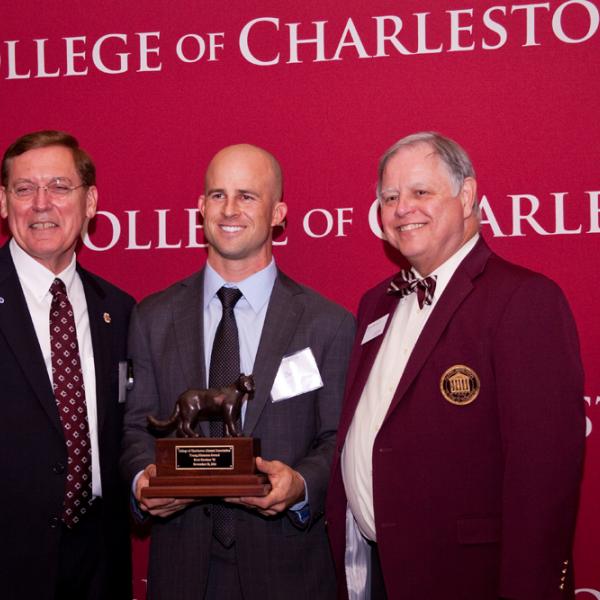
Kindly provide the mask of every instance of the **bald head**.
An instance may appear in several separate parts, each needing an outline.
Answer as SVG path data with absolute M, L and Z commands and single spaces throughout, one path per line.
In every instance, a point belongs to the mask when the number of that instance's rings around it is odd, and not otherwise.
M 250 144 L 243 143 L 226 147 L 221 150 L 213 157 L 208 166 L 205 176 L 205 194 L 208 194 L 208 187 L 211 176 L 217 169 L 225 167 L 229 170 L 239 170 L 243 168 L 249 168 L 263 174 L 267 177 L 269 182 L 272 187 L 272 196 L 275 203 L 281 200 L 283 188 L 283 180 L 282 171 L 279 163 L 275 157 L 269 152 L 257 146 Z
M 271 261 L 272 230 L 283 223 L 288 209 L 282 199 L 282 178 L 279 163 L 269 152 L 250 144 L 240 144 L 223 148 L 212 159 L 207 169 L 205 179 L 205 193 L 199 198 L 199 208 L 203 218 L 204 235 L 208 245 L 208 262 L 226 281 L 239 281 L 266 267 Z

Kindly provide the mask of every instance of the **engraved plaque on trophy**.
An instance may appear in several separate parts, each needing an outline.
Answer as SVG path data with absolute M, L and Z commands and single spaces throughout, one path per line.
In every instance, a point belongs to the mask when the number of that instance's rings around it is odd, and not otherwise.
M 170 418 L 164 422 L 148 415 L 149 426 L 158 431 L 170 431 L 177 429 L 177 437 L 156 439 L 156 461 L 157 475 L 150 478 L 149 487 L 142 488 L 142 497 L 171 497 L 178 498 L 265 496 L 271 488 L 267 476 L 256 471 L 255 458 L 260 452 L 260 440 L 242 436 L 238 428 L 243 400 L 251 399 L 255 388 L 253 376 L 241 374 L 233 384 L 222 388 L 202 390 L 190 389 L 180 395 Z M 227 437 L 217 438 L 200 437 L 194 430 L 200 419 L 217 418 L 222 419 Z

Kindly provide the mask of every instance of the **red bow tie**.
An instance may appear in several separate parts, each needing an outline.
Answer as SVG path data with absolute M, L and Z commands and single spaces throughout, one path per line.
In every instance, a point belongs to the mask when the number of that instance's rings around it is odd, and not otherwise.
M 419 307 L 422 309 L 425 304 L 431 305 L 433 300 L 436 284 L 436 276 L 420 279 L 416 277 L 412 270 L 403 270 L 391 281 L 387 291 L 388 294 L 398 294 L 402 297 L 406 296 L 416 291 Z

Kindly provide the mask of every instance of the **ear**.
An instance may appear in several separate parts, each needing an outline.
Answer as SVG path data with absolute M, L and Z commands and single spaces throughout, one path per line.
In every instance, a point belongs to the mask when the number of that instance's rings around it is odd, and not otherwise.
M 0 186 L 0 217 L 5 219 L 8 215 L 6 190 L 4 186 Z
M 203 217 L 204 217 L 205 207 L 205 203 L 206 197 L 203 195 L 201 195 L 198 200 L 198 208 L 202 216 Z
M 91 219 L 95 216 L 97 209 L 97 203 L 98 197 L 97 188 L 94 186 L 90 186 L 87 191 L 85 200 L 86 204 L 86 218 Z
M 464 180 L 462 188 L 459 194 L 463 209 L 463 217 L 466 219 L 473 215 L 477 192 L 477 184 L 475 179 L 471 177 L 468 177 Z
M 287 214 L 287 203 L 279 201 L 281 202 L 277 202 L 273 208 L 271 226 L 274 227 L 280 225 L 284 220 Z

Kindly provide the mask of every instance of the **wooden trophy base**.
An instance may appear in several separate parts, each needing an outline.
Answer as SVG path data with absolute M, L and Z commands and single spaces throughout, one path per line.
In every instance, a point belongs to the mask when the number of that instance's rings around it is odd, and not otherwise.
M 141 493 L 143 497 L 183 498 L 265 496 L 272 489 L 267 476 L 256 472 L 255 457 L 259 452 L 259 441 L 253 438 L 243 437 L 229 438 L 170 438 L 156 440 L 156 456 L 157 476 L 150 478 L 149 487 L 143 488 Z

